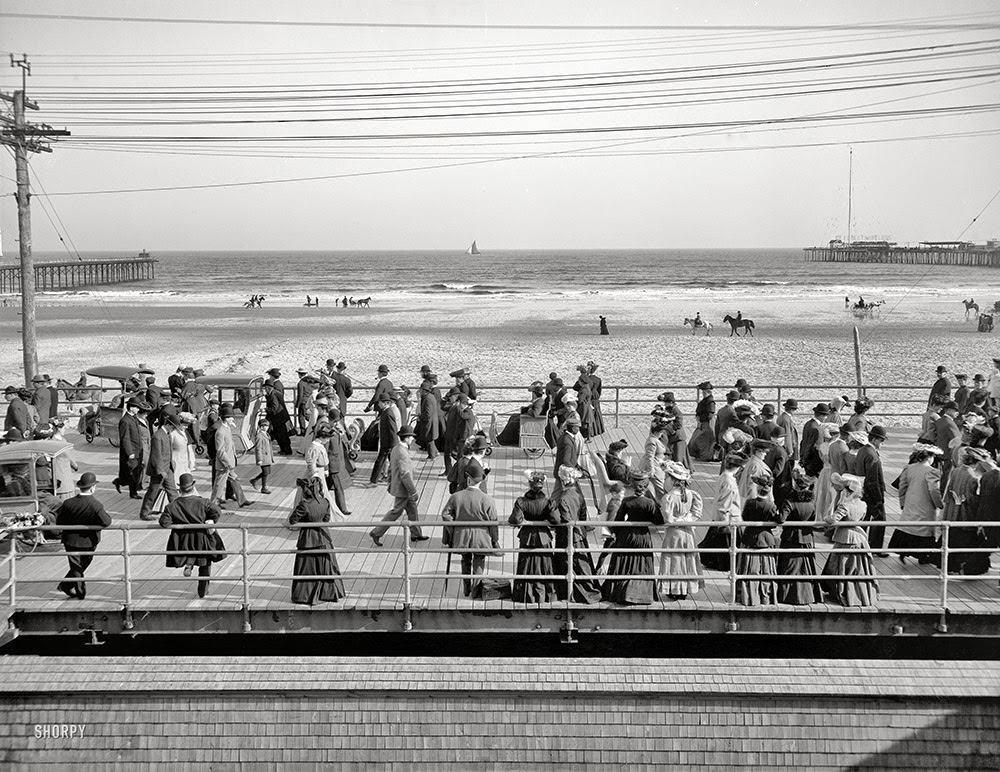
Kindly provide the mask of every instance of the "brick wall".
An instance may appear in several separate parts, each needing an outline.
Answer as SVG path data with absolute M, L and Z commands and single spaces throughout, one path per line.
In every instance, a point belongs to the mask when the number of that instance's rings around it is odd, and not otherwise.
M 179 765 L 222 768 L 244 762 L 313 762 L 349 766 L 366 764 L 443 769 L 586 766 L 598 769 L 609 765 L 732 768 L 1000 769 L 1000 694 L 997 689 L 998 668 L 991 663 L 969 663 L 959 677 L 948 678 L 956 663 L 874 663 L 825 668 L 803 660 L 796 663 L 814 682 L 785 692 L 762 686 L 770 672 L 779 680 L 790 661 L 672 663 L 624 661 L 617 671 L 608 661 L 410 660 L 283 659 L 269 670 L 256 657 L 239 676 L 230 675 L 225 688 L 216 688 L 211 663 L 189 659 L 172 674 L 167 661 L 85 659 L 65 666 L 53 659 L 11 657 L 0 660 L 0 756 L 3 765 L 82 762 L 129 765 L 172 762 Z M 108 690 L 95 682 L 105 662 L 118 675 L 131 666 L 135 684 Z M 83 737 L 35 738 L 35 725 L 83 724 Z M 544 668 L 569 680 L 537 679 L 517 684 L 526 671 Z M 448 670 L 447 688 L 434 678 Z M 36 675 L 18 679 L 28 665 Z M 295 675 L 295 688 L 279 679 Z M 339 686 L 330 675 L 343 672 Z M 204 680 L 193 671 L 205 667 Z M 940 673 L 937 688 L 929 684 Z

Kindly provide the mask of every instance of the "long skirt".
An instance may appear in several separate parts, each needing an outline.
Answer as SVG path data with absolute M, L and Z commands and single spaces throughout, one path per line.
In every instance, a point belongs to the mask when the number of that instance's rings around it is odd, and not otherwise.
M 625 605 L 648 605 L 658 598 L 656 583 L 653 579 L 621 578 L 605 580 L 602 588 L 604 600 Z M 654 553 L 650 552 L 612 553 L 608 570 L 608 576 L 653 576 L 655 572 Z M 614 548 L 631 549 L 652 549 L 652 540 L 648 531 L 637 528 L 630 529 L 627 535 L 619 538 L 614 544 Z
M 962 549 L 970 549 L 985 548 L 989 546 L 987 540 L 974 528 L 956 528 L 952 527 L 949 534 L 949 543 L 950 551 L 948 561 L 948 572 L 966 575 L 979 575 L 987 573 L 990 569 L 990 552 L 961 552 Z
M 541 603 L 554 600 L 558 597 L 555 577 L 548 579 L 523 579 L 514 577 L 512 601 L 520 603 Z M 553 557 L 552 552 L 519 552 L 517 556 L 516 575 L 534 575 L 539 576 L 546 575 L 550 576 L 554 574 Z M 536 538 L 528 542 L 523 542 L 520 546 L 524 549 L 539 549 Z
M 777 598 L 779 603 L 795 605 L 805 605 L 821 602 L 822 596 L 818 579 L 814 551 L 783 553 L 777 559 L 777 573 L 782 574 L 807 577 L 803 580 L 777 580 Z
M 593 416 L 592 422 L 591 437 L 599 436 L 606 431 L 601 407 L 599 399 L 593 398 L 592 400 Z
M 940 559 L 940 553 L 912 552 L 916 550 L 937 549 L 939 544 L 934 536 L 916 536 L 896 527 L 888 545 L 889 549 L 901 558 L 910 557 L 916 558 L 919 564 L 928 564 L 939 565 Z
M 594 579 L 595 571 L 586 536 L 579 533 L 574 538 L 573 570 L 574 574 L 573 594 L 572 602 L 587 604 L 592 604 L 601 600 L 601 592 L 598 584 Z M 564 545 L 557 544 L 557 550 L 553 555 L 553 566 L 556 584 L 557 596 L 559 600 L 567 600 L 567 583 L 565 577 L 568 572 L 567 559 Z
M 519 443 L 521 414 L 516 414 L 509 417 L 506 424 L 497 437 L 497 442 L 502 446 L 512 446 L 516 447 Z
M 737 601 L 745 606 L 774 605 L 777 601 L 777 588 L 774 580 L 762 579 L 742 579 L 737 582 Z M 774 553 L 759 552 L 743 547 L 744 551 L 739 554 L 737 562 L 738 573 L 760 575 L 777 573 L 777 563 Z
M 817 521 L 824 522 L 827 517 L 831 516 L 835 508 L 837 500 L 837 493 L 833 487 L 832 480 L 832 467 L 827 463 L 822 469 L 815 484 L 815 517 Z
M 696 545 L 693 528 L 678 526 L 671 526 L 666 529 L 662 545 L 663 549 L 673 549 L 690 550 L 690 552 L 662 553 L 660 563 L 660 578 L 657 589 L 660 595 L 685 596 L 694 594 L 704 587 L 701 566 L 696 553 Z M 698 577 L 693 579 L 672 578 L 686 575 Z
M 702 549 L 726 549 L 726 553 L 700 553 L 700 559 L 703 567 L 719 571 L 728 572 L 731 564 L 729 550 L 731 546 L 731 529 L 724 526 L 714 526 L 706 530 L 706 534 L 699 546 Z M 740 533 L 737 529 L 737 539 L 741 538 Z
M 714 419 L 700 422 L 689 440 L 688 447 L 690 453 L 692 457 L 700 461 L 712 461 L 715 456 L 716 442 L 714 423 Z
M 834 542 L 834 549 L 850 551 L 831 554 L 828 558 L 822 572 L 823 576 L 857 576 L 857 579 L 826 579 L 822 581 L 823 590 L 836 602 L 844 606 L 872 606 L 877 600 L 877 584 L 871 555 L 859 550 L 863 548 Z
M 325 547 L 313 549 L 300 549 L 296 555 L 293 572 L 295 576 L 330 576 L 330 579 L 315 579 L 293 580 L 291 590 L 291 602 L 312 605 L 318 602 L 333 602 L 346 596 L 342 580 L 334 577 L 339 577 L 340 571 L 336 556 L 332 549 Z

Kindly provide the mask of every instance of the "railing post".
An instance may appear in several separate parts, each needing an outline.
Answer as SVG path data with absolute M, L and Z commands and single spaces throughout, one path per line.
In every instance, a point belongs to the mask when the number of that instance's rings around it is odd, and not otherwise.
M 241 541 L 240 551 L 241 557 L 241 566 L 243 598 L 243 613 L 244 617 L 243 626 L 243 632 L 251 632 L 250 613 L 250 592 L 248 562 L 248 530 L 246 525 L 240 525 Z
M 619 428 L 620 408 L 620 387 L 615 387 L 615 423 L 614 425 L 616 429 Z
M 782 388 L 779 384 L 776 388 L 776 412 L 780 411 L 780 407 L 782 403 Z
M 572 616 L 571 604 L 573 599 L 575 578 L 573 565 L 574 551 L 573 539 L 575 531 L 573 522 L 571 522 L 566 524 L 567 532 L 566 558 L 567 562 L 566 582 L 567 592 L 565 611 L 566 617 L 562 630 L 561 639 L 563 643 L 576 643 L 575 633 L 577 629 Z
M 411 551 L 409 536 L 409 530 L 410 522 L 408 517 L 408 513 L 405 512 L 401 521 L 402 526 L 403 544 L 402 550 L 403 554 L 403 585 L 404 599 L 403 608 L 404 614 L 403 631 L 408 632 L 412 630 L 411 604 L 412 600 L 411 589 L 411 575 L 410 571 Z
M 130 530 L 126 527 L 122 529 L 122 551 L 124 582 L 124 628 L 131 629 L 134 627 L 131 613 L 132 601 L 131 565 L 130 546 Z
M 9 579 L 10 583 L 9 594 L 9 604 L 12 609 L 16 603 L 16 535 L 11 532 L 9 542 Z
M 730 603 L 735 605 L 737 600 L 736 583 L 737 549 L 737 524 L 730 522 L 729 526 L 730 534 L 730 543 L 729 547 L 730 565 L 729 573 L 730 591 Z
M 942 523 L 943 528 L 941 542 L 940 568 L 941 588 L 941 617 L 937 627 L 939 632 L 947 632 L 948 592 L 948 569 L 950 524 L 946 521 Z

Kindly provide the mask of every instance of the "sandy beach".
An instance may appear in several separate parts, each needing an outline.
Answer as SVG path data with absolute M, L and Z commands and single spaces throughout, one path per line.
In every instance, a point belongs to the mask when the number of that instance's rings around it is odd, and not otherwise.
M 544 378 L 553 370 L 574 379 L 576 363 L 598 361 L 606 385 L 691 384 L 707 378 L 724 387 L 745 376 L 754 384 L 849 385 L 854 383 L 852 326 L 860 327 L 865 384 L 930 385 L 935 365 L 943 363 L 956 372 L 986 372 L 997 349 L 993 335 L 977 333 L 975 321 L 964 321 L 960 295 L 916 293 L 887 301 L 880 318 L 858 320 L 844 309 L 843 298 L 820 292 L 814 297 L 787 298 L 774 294 L 731 298 L 671 298 L 668 294 L 637 291 L 556 296 L 431 298 L 375 303 L 371 309 L 267 304 L 261 309 L 136 298 L 98 301 L 89 296 L 38 296 L 39 369 L 72 380 L 82 369 L 101 364 L 147 363 L 164 379 L 179 365 L 201 366 L 208 372 L 260 372 L 276 365 L 286 370 L 288 383 L 296 366 L 319 368 L 328 357 L 345 361 L 359 384 L 370 383 L 377 364 L 387 362 L 400 383 L 417 384 L 416 370 L 426 362 L 444 375 L 455 366 L 470 366 L 481 385 L 517 385 Z M 0 349 L 0 367 L 16 382 L 21 370 L 17 309 L 0 309 L 0 332 L 7 344 Z M 738 309 L 757 324 L 754 338 L 732 338 L 721 317 Z M 698 311 L 716 326 L 711 336 L 692 335 L 681 321 Z M 598 314 L 607 315 L 612 335 L 598 335 Z

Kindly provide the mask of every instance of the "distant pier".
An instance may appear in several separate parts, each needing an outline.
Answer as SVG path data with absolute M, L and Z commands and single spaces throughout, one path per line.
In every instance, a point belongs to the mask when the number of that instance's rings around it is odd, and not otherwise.
M 36 291 L 64 290 L 90 286 L 109 285 L 154 279 L 156 259 L 144 250 L 135 257 L 39 263 L 34 265 Z M 0 266 L 0 294 L 21 293 L 21 271 L 18 265 Z
M 803 249 L 806 262 L 836 262 L 938 265 L 984 267 L 1000 267 L 1000 240 L 992 240 L 983 245 L 969 242 L 922 242 L 916 246 L 900 246 L 893 242 L 879 241 L 853 241 L 848 243 L 835 239 L 826 247 L 811 247 Z

